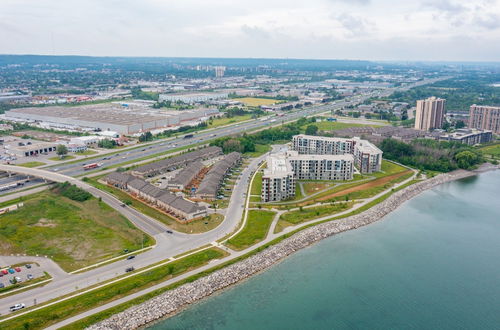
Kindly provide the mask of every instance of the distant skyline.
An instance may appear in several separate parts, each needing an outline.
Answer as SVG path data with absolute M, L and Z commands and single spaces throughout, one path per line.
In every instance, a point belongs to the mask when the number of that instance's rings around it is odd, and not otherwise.
M 421 61 L 500 61 L 500 0 L 424 0 L 406 1 L 372 0 L 311 0 L 296 3 L 288 0 L 237 0 L 185 0 L 179 1 L 143 0 L 69 0 L 65 1 L 1 0 L 0 8 L 0 54 L 35 54 L 58 55 L 199 57 L 339 59 Z

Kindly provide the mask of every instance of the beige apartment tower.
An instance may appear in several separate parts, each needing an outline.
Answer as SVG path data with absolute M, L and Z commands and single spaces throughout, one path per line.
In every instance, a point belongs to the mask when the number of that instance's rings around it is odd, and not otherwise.
M 470 108 L 469 128 L 481 129 L 486 130 L 490 130 L 496 134 L 500 134 L 500 106 L 491 106 L 477 105 L 473 104 Z
M 432 97 L 423 100 L 418 100 L 416 104 L 415 119 L 415 129 L 428 131 L 429 130 L 442 128 L 444 116 L 445 110 L 445 100 L 440 98 Z

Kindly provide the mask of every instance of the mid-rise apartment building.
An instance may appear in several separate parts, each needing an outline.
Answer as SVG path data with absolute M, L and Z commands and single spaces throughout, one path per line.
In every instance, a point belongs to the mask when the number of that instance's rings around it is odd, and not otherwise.
M 350 180 L 353 178 L 354 166 L 354 158 L 352 154 L 336 155 L 318 155 L 300 154 L 295 151 L 290 151 L 287 155 L 293 171 L 295 178 L 299 180 Z
M 476 105 L 475 104 L 470 107 L 469 118 L 469 128 L 481 129 L 486 130 L 491 130 L 495 134 L 500 134 L 500 107 L 496 106 L 492 106 Z
M 284 154 L 275 154 L 267 157 L 267 167 L 264 171 L 262 178 L 261 200 L 264 202 L 274 201 L 278 201 L 293 197 L 295 196 L 295 180 L 291 165 Z
M 371 173 L 375 171 L 380 171 L 381 167 L 383 152 L 373 144 L 368 141 L 357 138 L 348 139 L 342 138 L 317 136 L 305 135 L 301 134 L 293 137 L 292 145 L 292 149 L 302 155 L 346 155 L 350 154 L 354 156 L 354 163 L 361 173 Z
M 445 100 L 440 98 L 431 97 L 424 100 L 417 100 L 416 106 L 415 117 L 415 129 L 429 131 L 427 130 L 437 129 L 441 128 L 443 124 L 445 109 Z

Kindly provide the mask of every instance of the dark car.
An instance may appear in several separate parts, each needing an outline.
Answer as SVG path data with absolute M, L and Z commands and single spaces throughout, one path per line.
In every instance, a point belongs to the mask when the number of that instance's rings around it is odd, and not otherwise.
M 25 267 L 29 269 L 32 268 L 31 264 L 26 264 Z
M 136 269 L 133 267 L 129 267 L 125 269 L 125 271 L 126 273 L 134 271 Z
M 171 234 L 173 234 L 173 231 L 169 230 L 166 230 L 166 233 Z
M 127 260 L 131 260 L 135 258 L 135 255 L 131 255 L 127 257 Z
M 0 283 L 0 288 L 4 288 L 6 286 L 2 283 Z

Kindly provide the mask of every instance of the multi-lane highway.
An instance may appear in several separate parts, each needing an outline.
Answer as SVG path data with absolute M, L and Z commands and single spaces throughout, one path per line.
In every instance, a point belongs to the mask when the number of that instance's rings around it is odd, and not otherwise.
M 44 286 L 0 299 L 0 313 L 6 313 L 11 305 L 22 302 L 31 307 L 35 300 L 38 304 L 116 277 L 124 274 L 125 268 L 132 266 L 139 269 L 216 241 L 234 230 L 241 219 L 244 209 L 244 203 L 249 180 L 251 176 L 265 156 L 262 156 L 253 160 L 242 172 L 236 182 L 224 221 L 216 228 L 206 233 L 198 234 L 166 233 L 167 227 L 163 224 L 121 203 L 118 199 L 79 180 L 72 177 L 84 174 L 83 166 L 86 161 L 37 169 L 29 169 L 0 165 L 0 170 L 33 175 L 54 181 L 69 181 L 99 197 L 105 202 L 132 221 L 137 227 L 154 237 L 156 241 L 156 246 L 150 250 L 141 254 L 132 260 L 120 260 L 83 273 L 60 276 L 52 282 Z M 257 120 L 197 133 L 193 138 L 185 139 L 181 137 L 149 144 L 137 149 L 126 150 L 100 157 L 89 162 L 102 162 L 104 166 L 112 166 L 147 156 L 151 156 L 183 146 L 206 141 L 215 137 L 227 136 L 272 125 L 323 112 L 340 109 L 345 106 L 361 102 L 374 94 L 356 96 L 330 104 L 311 107 L 288 113 L 282 117 L 274 117 L 263 120 Z M 378 95 L 389 95 L 395 89 L 389 89 Z M 418 85 L 429 83 L 433 81 L 418 82 Z

